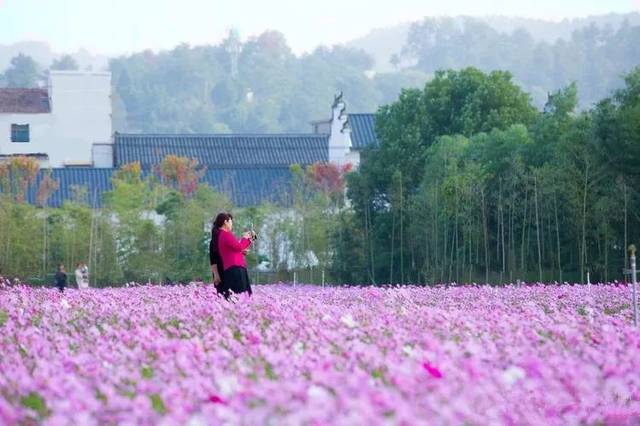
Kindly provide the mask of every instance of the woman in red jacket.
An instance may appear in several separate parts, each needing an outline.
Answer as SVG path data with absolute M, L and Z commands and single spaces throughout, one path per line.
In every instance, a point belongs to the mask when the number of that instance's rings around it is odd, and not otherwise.
M 218 292 L 223 294 L 227 300 L 231 293 L 238 293 L 247 292 L 250 296 L 252 293 L 249 277 L 246 266 L 245 255 L 252 242 L 255 238 L 255 234 L 246 231 L 238 241 L 232 232 L 233 226 L 233 218 L 231 214 L 227 213 L 220 213 L 214 222 L 214 228 L 212 234 L 212 241 L 210 245 L 210 251 L 217 249 L 217 256 L 210 255 L 211 259 L 215 259 L 222 262 L 222 274 L 221 281 L 217 286 Z

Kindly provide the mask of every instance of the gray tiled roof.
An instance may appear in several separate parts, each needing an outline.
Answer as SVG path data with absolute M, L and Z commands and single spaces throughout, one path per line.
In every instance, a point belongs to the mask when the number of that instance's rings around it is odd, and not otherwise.
M 161 162 L 166 155 L 174 155 L 197 159 L 199 163 L 208 167 L 230 167 L 234 168 L 251 167 L 287 167 L 292 164 L 300 164 L 304 165 L 328 161 L 328 135 L 306 134 L 139 134 L 122 134 L 116 133 L 114 137 L 115 167 L 131 162 L 139 161 L 145 170 Z
M 49 170 L 51 171 L 51 178 L 59 182 L 59 189 L 53 192 L 47 202 L 47 205 L 53 207 L 59 207 L 66 201 L 71 200 L 77 195 L 84 193 L 83 201 L 93 207 L 95 198 L 95 206 L 101 206 L 103 193 L 112 189 L 111 177 L 114 169 L 100 168 L 54 168 Z M 39 171 L 35 184 L 31 185 L 27 193 L 27 202 L 36 204 L 37 190 L 43 177 L 49 171 L 45 169 Z
M 291 174 L 288 167 L 248 168 L 207 169 L 201 181 L 217 191 L 226 194 L 236 206 L 248 206 L 257 205 L 267 201 L 281 205 L 286 205 L 290 203 L 290 196 Z M 52 193 L 46 204 L 51 207 L 59 207 L 66 201 L 72 200 L 80 194 L 84 194 L 80 200 L 91 206 L 95 205 L 98 207 L 102 206 L 103 196 L 105 192 L 112 190 L 112 175 L 115 169 L 99 168 L 53 168 L 51 172 L 51 177 L 59 182 L 59 189 Z M 28 189 L 27 198 L 28 203 L 36 204 L 37 190 L 46 171 L 41 169 L 34 184 Z M 146 174 L 152 173 L 148 170 Z
M 289 205 L 291 201 L 291 186 L 292 176 L 288 167 L 271 168 L 242 168 L 208 169 L 202 180 L 215 190 L 228 195 L 235 206 L 249 206 L 258 205 L 267 201 L 279 205 Z
M 373 146 L 377 146 L 378 142 L 375 129 L 376 114 L 370 113 L 348 113 L 348 121 L 351 128 L 351 136 L 353 149 L 357 150 Z

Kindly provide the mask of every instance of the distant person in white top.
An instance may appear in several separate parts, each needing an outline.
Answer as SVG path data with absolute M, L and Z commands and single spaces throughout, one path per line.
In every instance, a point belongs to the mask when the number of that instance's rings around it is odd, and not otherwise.
M 89 288 L 88 267 L 83 263 L 78 263 L 75 272 L 76 283 L 77 283 L 79 289 L 85 289 Z

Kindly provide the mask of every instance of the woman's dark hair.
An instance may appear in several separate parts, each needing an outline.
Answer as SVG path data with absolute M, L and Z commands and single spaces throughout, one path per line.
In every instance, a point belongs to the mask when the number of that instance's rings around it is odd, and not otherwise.
M 224 212 L 218 214 L 213 222 L 211 239 L 212 237 L 211 249 L 215 255 L 215 256 L 219 256 L 218 247 L 218 238 L 220 229 L 225 222 L 230 219 L 233 219 L 233 217 L 230 213 Z
M 226 221 L 230 219 L 233 219 L 233 217 L 230 213 L 222 212 L 217 215 L 217 216 L 213 223 L 212 231 L 217 230 L 219 230 Z

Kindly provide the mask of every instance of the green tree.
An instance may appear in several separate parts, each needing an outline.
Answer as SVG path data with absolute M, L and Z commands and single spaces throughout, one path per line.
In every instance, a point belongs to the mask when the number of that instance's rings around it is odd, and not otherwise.
M 377 176 L 378 188 L 387 186 L 394 171 L 401 170 L 404 177 L 406 188 L 415 188 L 421 180 L 423 174 L 426 149 L 440 136 L 460 134 L 468 136 L 481 132 L 488 132 L 494 129 L 505 129 L 514 124 L 520 123 L 530 125 L 536 117 L 536 112 L 530 102 L 528 95 L 512 82 L 510 73 L 494 72 L 487 74 L 473 68 L 468 68 L 460 71 L 438 71 L 433 80 L 427 83 L 423 91 L 411 90 L 403 92 L 397 102 L 381 108 L 377 116 L 376 129 L 380 142 L 380 149 L 367 165 L 363 165 L 362 172 Z
M 20 54 L 11 59 L 9 68 L 5 70 L 3 77 L 4 83 L 8 88 L 30 88 L 37 87 L 42 78 L 40 67 L 31 57 L 23 54 Z
M 57 59 L 53 61 L 50 67 L 51 70 L 76 71 L 80 68 L 76 60 L 70 55 L 66 54 Z

